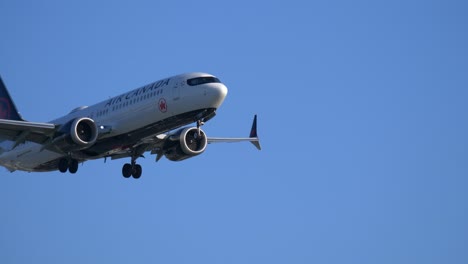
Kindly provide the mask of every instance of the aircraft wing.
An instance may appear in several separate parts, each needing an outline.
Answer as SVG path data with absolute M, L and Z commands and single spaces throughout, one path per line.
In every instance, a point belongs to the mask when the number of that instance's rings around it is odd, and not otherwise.
M 208 138 L 208 143 L 229 143 L 246 141 L 250 142 L 259 150 L 261 150 L 261 148 L 258 137 L 239 138 L 221 138 L 215 137 L 217 138 L 209 137 Z
M 160 134 L 158 135 L 149 137 L 143 139 L 138 142 L 131 148 L 126 149 L 118 151 L 108 156 L 113 160 L 117 159 L 130 157 L 134 155 L 139 156 L 143 156 L 144 152 L 151 151 L 151 155 L 157 155 L 156 160 L 157 162 L 163 157 L 166 150 L 165 147 L 167 140 L 179 140 L 177 138 L 173 139 L 173 134 Z M 206 138 L 208 143 L 229 143 L 246 141 L 250 142 L 259 150 L 261 150 L 259 139 L 257 135 L 257 116 L 255 116 L 253 122 L 249 137 L 241 138 L 232 138 L 210 137 Z
M 12 120 L 0 119 L 0 139 L 15 141 L 15 146 L 22 143 L 26 141 L 30 141 L 41 144 L 53 136 L 56 131 L 57 125 L 50 123 L 42 123 L 22 121 Z
M 250 142 L 259 150 L 261 150 L 261 148 L 259 140 L 257 133 L 257 115 L 255 115 L 250 133 L 250 136 L 247 138 L 226 138 L 212 137 L 208 137 L 208 143 L 222 143 L 239 142 L 246 141 Z

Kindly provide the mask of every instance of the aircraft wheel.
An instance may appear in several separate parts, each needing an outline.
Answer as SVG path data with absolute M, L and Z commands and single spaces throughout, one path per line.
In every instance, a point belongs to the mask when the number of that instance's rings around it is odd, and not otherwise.
M 142 173 L 142 169 L 141 165 L 137 164 L 134 165 L 134 166 L 132 175 L 134 179 L 139 179 L 141 177 Z
M 63 173 L 67 172 L 68 168 L 68 160 L 64 158 L 63 158 L 59 160 L 58 168 L 61 173 Z
M 69 168 L 69 172 L 73 174 L 75 174 L 77 172 L 78 168 L 78 161 L 73 159 L 71 160 L 70 161 Z
M 123 177 L 128 178 L 132 175 L 132 165 L 127 163 L 125 164 L 124 165 L 122 169 L 122 173 Z

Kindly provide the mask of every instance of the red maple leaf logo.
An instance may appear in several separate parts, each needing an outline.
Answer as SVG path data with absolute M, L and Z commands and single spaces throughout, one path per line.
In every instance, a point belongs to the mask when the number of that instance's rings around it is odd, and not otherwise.
M 163 98 L 162 97 L 159 101 L 159 110 L 164 113 L 167 111 L 167 104 L 165 99 Z

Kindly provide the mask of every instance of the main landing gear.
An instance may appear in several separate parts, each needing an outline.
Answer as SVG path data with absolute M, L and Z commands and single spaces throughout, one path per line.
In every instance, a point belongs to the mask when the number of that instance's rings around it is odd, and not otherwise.
M 60 172 L 65 173 L 68 171 L 73 174 L 74 174 L 77 172 L 78 168 L 78 161 L 74 159 L 68 158 L 63 158 L 59 160 L 58 168 Z
M 128 163 L 124 164 L 123 168 L 122 169 L 122 174 L 125 178 L 129 178 L 131 176 L 136 179 L 138 179 L 141 177 L 142 173 L 142 169 L 141 165 L 137 164 L 136 163 L 136 159 L 132 158 L 132 160 L 130 164 Z

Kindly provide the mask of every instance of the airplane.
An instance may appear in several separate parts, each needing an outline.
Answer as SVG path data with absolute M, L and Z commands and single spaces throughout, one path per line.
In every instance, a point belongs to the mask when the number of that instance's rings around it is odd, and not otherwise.
M 257 114 L 254 118 L 249 137 L 233 138 L 224 138 L 208 137 L 201 128 L 203 124 L 213 118 L 226 97 L 228 89 L 216 76 L 205 73 L 186 73 L 163 79 L 149 84 L 90 106 L 82 106 L 74 109 L 66 115 L 46 123 L 25 121 L 18 111 L 6 87 L 0 77 L 0 165 L 12 172 L 17 170 L 31 172 L 44 172 L 57 170 L 63 173 L 77 173 L 79 164 L 89 160 L 130 158 L 130 163 L 125 163 L 122 168 L 122 177 L 139 179 L 142 174 L 142 167 L 135 162 L 147 151 L 156 156 L 156 162 L 165 157 L 171 161 L 181 161 L 202 154 L 209 143 L 226 142 L 251 142 L 259 151 L 261 147 L 257 132 Z

